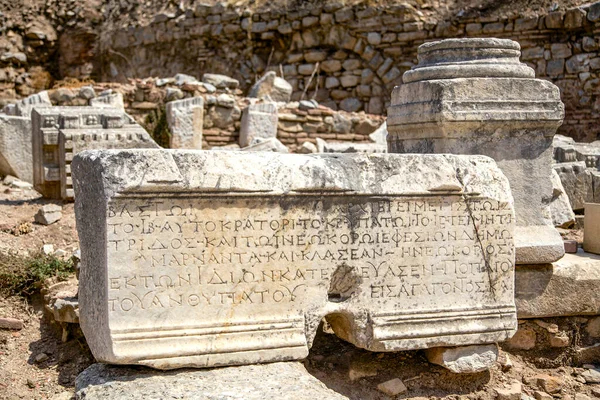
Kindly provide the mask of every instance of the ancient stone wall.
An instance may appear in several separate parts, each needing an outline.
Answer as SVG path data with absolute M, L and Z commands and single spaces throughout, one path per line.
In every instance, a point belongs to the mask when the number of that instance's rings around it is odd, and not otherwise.
M 534 68 L 538 77 L 550 80 L 560 87 L 567 110 L 565 122 L 559 132 L 583 140 L 594 140 L 600 132 L 600 125 L 594 123 L 600 112 L 600 59 L 598 51 L 598 34 L 600 30 L 600 3 L 534 17 L 505 19 L 457 17 L 443 22 L 428 22 L 421 12 L 408 5 L 381 7 L 356 6 L 343 8 L 340 3 L 327 3 L 294 10 L 275 10 L 252 14 L 246 10 L 213 6 L 198 6 L 179 15 L 158 15 L 151 24 L 106 33 L 105 63 L 101 73 L 104 79 L 120 79 L 133 76 L 169 76 L 181 71 L 197 75 L 210 71 L 228 71 L 246 87 L 267 69 L 275 70 L 291 83 L 294 89 L 293 98 L 314 97 L 323 104 L 348 111 L 364 110 L 375 115 L 384 113 L 389 101 L 391 89 L 402 82 L 402 73 L 416 64 L 416 50 L 419 45 L 430 40 L 454 37 L 494 37 L 509 38 L 520 42 L 523 51 L 522 60 Z
M 248 106 L 250 99 L 243 96 L 243 91 L 239 89 L 230 90 L 221 88 L 211 90 L 211 94 L 199 83 L 194 85 L 188 84 L 178 86 L 173 83 L 166 84 L 154 79 L 136 79 L 127 84 L 105 83 L 79 87 L 62 87 L 48 91 L 52 104 L 58 106 L 78 106 L 87 105 L 86 92 L 93 88 L 96 93 L 118 92 L 122 94 L 124 108 L 137 122 L 143 126 L 160 142 L 161 130 L 167 130 L 166 118 L 162 121 L 166 103 L 173 100 L 196 97 L 202 97 L 204 110 L 202 148 L 206 149 L 238 143 L 243 110 Z M 296 151 L 306 141 L 316 144 L 316 139 L 320 138 L 327 141 L 362 142 L 371 142 L 369 136 L 386 120 L 383 116 L 360 113 L 350 113 L 340 110 L 336 111 L 320 106 L 313 109 L 300 109 L 296 101 L 281 106 L 278 111 L 277 138 L 292 151 Z M 168 138 L 160 145 L 169 146 Z
M 485 14 L 472 11 L 434 12 L 446 6 L 433 1 L 370 6 L 363 1 L 344 6 L 344 2 L 328 1 L 303 2 L 285 7 L 279 4 L 228 6 L 224 3 L 182 2 L 179 8 L 162 12 L 158 6 L 140 11 L 138 2 L 118 2 L 104 1 L 101 7 L 83 7 L 78 11 L 72 3 L 65 4 L 65 10 L 53 12 L 19 26 L 0 27 L 0 100 L 25 96 L 52 85 L 53 80 L 67 77 L 124 82 L 132 78 L 167 77 L 186 72 L 199 78 L 206 72 L 222 73 L 238 79 L 244 92 L 267 70 L 274 70 L 291 83 L 294 89 L 293 100 L 312 98 L 327 106 L 348 111 L 362 110 L 374 114 L 385 114 L 392 88 L 402 82 L 402 73 L 417 64 L 416 49 L 423 42 L 453 37 L 501 37 L 519 41 L 523 50 L 522 60 L 534 68 L 538 77 L 550 80 L 560 88 L 566 108 L 566 120 L 558 132 L 583 141 L 594 141 L 600 132 L 600 125 L 593 123 L 600 113 L 600 65 L 599 48 L 600 3 L 565 9 L 565 5 L 580 2 L 562 2 L 557 11 L 549 12 L 525 7 L 507 12 Z

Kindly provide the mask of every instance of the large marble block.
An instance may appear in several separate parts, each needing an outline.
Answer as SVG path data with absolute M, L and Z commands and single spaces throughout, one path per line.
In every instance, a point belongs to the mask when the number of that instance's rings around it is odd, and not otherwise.
M 170 148 L 179 149 L 202 149 L 203 129 L 204 101 L 202 97 L 195 97 L 187 99 L 171 101 L 166 104 L 166 112 L 167 122 L 171 133 L 170 140 Z
M 79 298 L 81 326 L 93 353 L 100 362 L 147 365 L 156 368 L 205 367 L 300 359 L 307 355 L 320 321 L 325 316 L 338 336 L 360 347 L 377 352 L 498 342 L 511 337 L 516 328 L 514 297 L 514 211 L 508 181 L 490 158 L 480 156 L 360 154 L 291 155 L 274 153 L 218 152 L 171 150 L 83 151 L 74 158 L 72 166 L 76 196 L 75 210 L 82 255 Z
M 33 183 L 36 190 L 46 197 L 53 198 L 72 199 L 74 194 L 71 176 L 71 163 L 74 154 L 87 149 L 144 148 L 157 148 L 158 146 L 146 131 L 122 110 L 111 108 L 85 107 L 43 107 L 34 109 L 31 116 L 32 130 Z
M 507 39 L 474 39 L 451 39 L 420 45 L 418 52 L 419 64 L 403 76 L 404 83 L 394 89 L 388 114 L 388 150 L 392 153 L 429 153 L 482 154 L 494 158 L 510 182 L 515 201 L 516 223 L 515 243 L 517 264 L 537 264 L 554 262 L 565 254 L 561 237 L 553 226 L 549 207 L 553 192 L 551 173 L 553 136 L 564 118 L 564 106 L 560 99 L 560 89 L 550 82 L 535 78 L 534 70 L 519 61 L 520 47 L 518 43 Z

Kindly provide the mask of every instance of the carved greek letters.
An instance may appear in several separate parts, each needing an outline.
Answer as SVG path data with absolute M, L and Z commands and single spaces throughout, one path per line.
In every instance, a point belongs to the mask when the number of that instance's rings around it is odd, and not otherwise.
M 385 199 L 365 197 L 348 198 L 331 196 L 324 198 L 301 198 L 291 210 L 275 198 L 245 198 L 239 199 L 207 198 L 113 199 L 107 209 L 107 246 L 114 265 L 109 276 L 109 310 L 115 313 L 130 313 L 142 310 L 199 307 L 216 307 L 227 304 L 258 307 L 281 303 L 302 302 L 310 287 L 333 287 L 336 291 L 386 302 L 409 298 L 433 298 L 450 295 L 489 297 L 513 289 L 509 278 L 513 260 L 512 235 L 508 226 L 512 221 L 512 212 L 503 204 L 487 200 L 465 200 L 460 197 L 428 198 L 393 198 Z M 361 290 L 339 289 L 344 279 L 332 277 L 343 266 L 344 276 L 353 276 L 360 282 Z M 501 277 L 498 282 L 490 279 L 491 275 Z

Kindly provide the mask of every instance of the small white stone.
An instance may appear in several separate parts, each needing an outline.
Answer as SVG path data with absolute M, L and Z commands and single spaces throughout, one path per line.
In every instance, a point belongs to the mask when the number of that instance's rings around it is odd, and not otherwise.
M 395 378 L 385 382 L 378 385 L 377 388 L 380 391 L 390 396 L 395 396 L 402 393 L 406 392 L 408 390 L 400 378 Z
M 302 154 L 306 154 L 317 153 L 317 147 L 314 143 L 306 141 L 301 146 L 298 150 L 298 152 Z
M 51 244 L 44 244 L 42 248 L 42 252 L 47 255 L 50 255 L 54 253 L 54 246 Z

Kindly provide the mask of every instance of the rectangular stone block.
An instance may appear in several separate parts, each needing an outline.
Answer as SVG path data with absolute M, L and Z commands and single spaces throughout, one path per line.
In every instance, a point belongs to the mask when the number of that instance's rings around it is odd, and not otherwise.
M 31 115 L 32 135 L 31 139 L 33 167 L 33 183 L 36 190 L 46 197 L 51 198 L 73 199 L 73 192 L 70 175 L 70 164 L 74 154 L 87 149 L 142 148 L 154 148 L 159 147 L 143 128 L 133 121 L 131 117 L 121 110 L 109 107 L 102 108 L 94 107 L 35 107 Z
M 585 203 L 585 213 L 584 236 L 583 248 L 586 252 L 600 254 L 600 204 L 596 203 Z
M 0 116 L 0 175 L 12 175 L 22 180 L 29 182 L 33 182 L 32 161 L 31 128 L 31 122 L 30 117 L 6 116 Z
M 277 137 L 278 117 L 277 107 L 275 103 L 261 103 L 257 104 L 251 104 L 243 111 L 240 130 L 239 143 L 241 147 L 247 147 L 254 143 L 256 139 L 268 139 Z
M 574 254 L 567 254 L 560 260 L 551 264 L 541 265 L 530 265 L 516 266 L 516 281 L 515 298 L 519 318 L 534 318 L 561 317 L 583 315 L 600 315 L 600 298 L 598 294 L 600 290 L 600 256 L 579 250 Z
M 166 108 L 167 122 L 171 133 L 170 144 L 170 148 L 191 149 L 202 149 L 203 127 L 204 101 L 202 97 L 196 97 L 187 99 L 173 101 L 166 103 Z
M 92 352 L 100 362 L 147 365 L 155 368 L 206 367 L 299 359 L 306 357 L 320 322 L 325 316 L 337 335 L 362 348 L 374 351 L 393 351 L 441 346 L 453 346 L 504 341 L 516 330 L 514 299 L 514 211 L 508 182 L 491 159 L 479 156 L 366 154 L 288 155 L 275 153 L 199 152 L 168 150 L 133 150 L 129 151 L 87 151 L 76 154 L 72 166 L 76 202 L 75 208 L 82 255 L 80 279 L 80 322 Z

